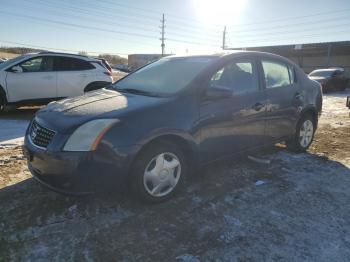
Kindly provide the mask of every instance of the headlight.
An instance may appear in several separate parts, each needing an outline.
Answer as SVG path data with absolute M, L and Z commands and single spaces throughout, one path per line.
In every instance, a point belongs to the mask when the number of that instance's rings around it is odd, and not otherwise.
M 115 119 L 96 119 L 98 120 L 93 120 L 86 123 L 77 128 L 74 132 L 69 138 L 64 147 L 63 151 L 92 151 L 96 149 L 99 143 L 103 136 L 109 129 L 113 125 L 120 121 Z

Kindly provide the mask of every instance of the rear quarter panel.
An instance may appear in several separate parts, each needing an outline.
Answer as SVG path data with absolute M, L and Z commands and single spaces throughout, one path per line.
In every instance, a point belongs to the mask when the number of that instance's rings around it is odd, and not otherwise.
M 298 73 L 300 81 L 300 82 L 303 92 L 304 102 L 303 106 L 303 110 L 312 109 L 316 111 L 316 113 L 320 114 L 322 110 L 322 89 L 321 85 L 317 82 L 313 80 L 311 80 L 300 68 Z

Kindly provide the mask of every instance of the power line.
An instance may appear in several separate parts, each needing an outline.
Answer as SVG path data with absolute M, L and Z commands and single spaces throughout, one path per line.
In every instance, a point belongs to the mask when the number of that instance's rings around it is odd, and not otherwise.
M 278 21 L 287 21 L 292 19 L 307 18 L 324 15 L 349 11 L 350 9 L 344 9 L 342 10 L 336 10 L 318 13 L 309 15 L 297 16 L 285 18 L 276 19 L 253 23 L 239 25 L 240 27 L 243 26 L 247 26 L 259 24 L 270 23 Z M 158 14 L 160 12 L 155 12 L 154 10 L 142 8 L 137 7 L 109 1 L 105 0 L 100 0 L 101 2 L 108 3 L 112 5 L 119 6 L 123 8 L 140 10 L 149 13 L 156 13 Z M 182 18 L 182 20 L 178 22 L 176 22 L 178 27 L 182 27 L 177 24 L 185 24 L 186 26 L 190 25 L 188 23 L 184 23 Z M 195 21 L 199 22 L 200 21 L 193 19 L 187 18 L 185 19 Z M 260 31 L 264 29 L 256 29 L 252 31 Z M 77 8 L 76 6 L 69 5 L 70 7 Z M 273 27 L 276 28 L 281 28 L 285 26 L 280 26 L 278 27 Z M 149 17 L 148 15 L 148 18 L 157 19 L 154 17 Z M 265 29 L 270 31 L 271 27 Z M 237 30 L 234 32 L 241 32 L 241 30 Z M 143 16 L 143 14 L 136 13 L 140 16 L 140 15 Z M 174 17 L 174 15 L 169 14 L 169 15 Z M 45 1 L 44 1 L 44 3 L 49 3 Z M 118 10 L 119 12 L 119 9 L 115 9 L 113 10 Z M 294 24 L 296 25 L 300 25 L 300 23 L 298 24 Z M 105 11 L 104 14 L 106 14 Z
M 82 8 L 60 3 L 61 4 L 57 5 L 54 3 L 49 2 L 41 0 L 37 0 L 32 2 L 32 0 L 27 0 L 27 2 L 30 2 L 37 5 L 39 4 L 41 8 L 42 6 L 51 7 L 60 10 L 64 9 L 75 13 L 79 13 L 89 15 L 89 17 L 93 16 L 95 17 L 99 17 L 115 19 L 119 17 L 123 19 L 128 19 L 135 20 L 134 23 L 142 23 L 142 25 L 151 25 L 153 26 L 157 23 L 153 23 L 147 22 L 143 20 L 137 16 L 129 16 L 122 13 L 112 14 L 104 12 Z
M 121 11 L 120 9 L 112 8 L 108 8 L 108 9 L 98 6 L 94 6 L 92 11 L 95 12 L 97 11 L 95 10 L 99 10 L 100 13 L 107 14 L 112 14 L 108 12 L 104 12 L 107 10 L 107 11 L 110 10 L 112 11 L 113 10 L 120 12 Z M 151 16 L 138 13 L 134 11 L 132 11 L 137 17 L 137 18 L 141 17 L 144 19 L 155 21 L 158 21 L 158 18 L 154 16 Z M 69 3 L 64 1 L 65 5 L 73 8 L 77 8 L 86 10 L 90 10 L 89 9 L 83 8 L 81 8 L 81 5 L 70 4 L 73 2 L 69 1 Z M 113 15 L 116 15 L 114 12 Z M 63 2 L 59 3 L 62 4 L 62 3 Z
M 83 17 L 75 15 L 79 12 L 77 12 L 71 9 L 66 10 L 69 12 L 73 12 L 73 14 L 69 14 L 61 13 L 60 11 L 58 12 L 55 10 L 49 10 L 48 13 L 61 17 L 72 18 L 83 18 L 87 19 L 88 22 L 92 21 L 106 25 L 107 23 L 110 25 L 118 25 L 120 26 L 122 24 L 132 24 L 133 28 L 141 30 L 150 32 L 157 33 L 158 31 L 143 27 L 135 26 L 135 22 L 121 21 L 117 23 L 109 20 L 103 20 L 94 18 L 93 19 L 89 13 L 89 17 Z M 26 9 L 37 10 L 31 6 L 26 6 Z M 152 25 L 153 27 L 155 26 L 153 25 Z
M 280 25 L 271 27 L 261 28 L 252 29 L 248 31 L 249 33 L 259 31 L 269 31 L 272 29 L 284 28 L 288 27 L 304 25 L 308 25 L 311 23 L 309 22 L 298 22 L 300 23 L 296 23 L 285 25 Z M 326 20 L 324 19 L 320 20 L 316 20 L 312 21 L 312 24 L 319 24 L 328 23 L 336 20 L 333 18 L 331 19 Z M 240 34 L 242 34 L 242 30 L 231 30 L 232 33 L 237 32 Z M 340 19 L 347 18 L 349 18 L 348 14 L 346 17 L 341 17 Z M 339 18 L 337 19 L 339 20 Z M 244 35 L 244 32 L 243 33 Z
M 334 10 L 325 12 L 315 13 L 307 15 L 297 16 L 293 16 L 285 18 L 274 19 L 270 20 L 260 21 L 252 23 L 236 25 L 234 26 L 245 26 L 258 25 L 272 23 L 283 21 L 287 21 L 292 20 L 303 18 L 308 18 L 318 16 L 333 14 L 335 13 L 348 12 L 350 11 L 350 9 L 343 9 L 339 10 Z
M 8 12 L 0 11 L 0 13 L 6 14 L 11 16 L 20 17 L 18 16 L 24 17 L 35 20 L 49 22 L 47 23 L 60 24 L 74 27 L 81 28 L 89 29 L 93 30 L 104 31 L 109 33 L 113 33 L 125 35 L 136 36 L 145 38 L 149 38 L 154 39 L 155 37 L 148 35 L 141 34 L 137 33 L 134 33 L 123 31 L 110 30 L 110 29 L 96 27 L 92 26 L 80 25 L 77 24 L 60 21 L 49 19 L 42 18 L 36 17 L 31 16 L 22 14 L 21 15 Z
M 64 25 L 72 27 L 87 29 L 93 30 L 102 31 L 110 33 L 114 33 L 124 35 L 136 36 L 144 38 L 156 39 L 157 38 L 149 35 L 140 34 L 122 31 L 111 30 L 103 28 L 96 27 L 83 25 L 79 25 L 77 24 L 59 21 L 55 20 L 36 17 L 31 16 L 22 14 L 15 14 L 10 12 L 0 11 L 0 13 L 21 18 L 24 17 L 34 20 L 47 22 L 48 23 L 59 25 Z M 196 43 L 182 40 L 175 39 L 171 39 L 171 41 L 186 43 Z M 203 45 L 203 43 L 198 43 L 198 42 L 195 44 L 199 45 Z M 212 46 L 214 45 L 206 44 L 208 46 Z
M 192 29 L 188 27 L 188 23 L 187 23 L 183 26 L 178 25 L 179 23 L 180 22 L 175 22 L 178 24 L 174 27 L 180 28 L 181 31 L 186 30 L 193 31 L 197 31 L 194 29 Z M 114 18 L 119 15 L 121 14 L 119 13 L 117 14 L 113 14 L 112 17 L 109 13 L 109 17 Z M 126 8 L 133 9 L 133 7 L 127 7 L 125 6 L 127 5 L 117 4 L 120 6 L 126 7 Z M 71 5 L 68 5 L 68 7 L 73 8 L 76 13 L 76 7 Z M 79 7 L 77 8 L 80 10 L 90 11 L 87 9 L 83 9 Z M 135 18 L 139 19 L 139 13 L 136 13 L 137 16 Z M 104 12 L 103 13 L 104 16 L 108 13 Z M 96 10 L 93 10 L 95 16 Z M 129 18 L 129 16 L 123 15 L 125 17 Z M 153 20 L 157 19 L 153 17 L 152 18 Z M 141 14 L 141 17 L 145 16 Z M 46 4 L 47 2 L 42 2 Z M 44 0 L 40 0 L 38 1 L 42 1 Z M 52 4 L 53 3 L 48 3 L 50 4 Z M 117 10 L 119 11 L 121 11 L 122 10 Z M 191 25 L 192 27 L 194 26 L 192 25 Z M 65 6 L 66 7 L 67 9 L 67 6 Z M 141 8 L 136 8 L 139 9 Z M 106 2 L 105 0 L 104 2 Z M 118 9 L 114 9 L 116 10 Z M 143 21 L 142 23 L 144 23 Z M 101 15 L 101 12 L 100 13 Z M 181 25 L 181 22 L 180 23 Z
M 151 9 L 147 9 L 134 6 L 133 6 L 122 4 L 119 2 L 113 2 L 106 0 L 100 0 L 100 2 L 108 3 L 109 4 L 118 6 L 123 7 L 128 9 L 137 10 L 143 11 L 149 13 L 157 13 L 155 14 L 160 15 L 164 12 L 159 11 L 155 11 Z M 165 11 L 165 15 L 168 17 L 169 16 L 174 18 L 172 19 L 183 21 L 184 19 L 192 21 L 196 23 L 201 23 L 201 21 L 200 20 L 187 17 L 183 16 L 174 15 L 170 13 L 166 12 Z M 220 25 L 209 25 L 213 27 L 218 27 L 215 29 L 219 29 L 217 28 L 222 26 Z
M 263 34 L 264 36 L 269 35 L 283 35 L 297 33 L 301 33 L 306 32 L 315 31 L 315 28 L 312 28 L 310 29 L 297 30 L 291 31 L 283 31 L 275 32 L 265 33 Z M 347 24 L 335 25 L 323 26 L 322 29 L 332 29 L 338 27 L 350 26 L 350 23 L 345 23 Z M 248 40 L 253 40 L 251 41 L 259 40 L 259 38 L 248 38 L 249 39 Z M 244 41 L 245 41 L 248 39 L 243 36 Z M 319 29 L 318 27 L 317 29 Z
M 171 38 L 167 38 L 168 41 L 183 43 L 191 44 L 193 45 L 208 46 L 215 47 L 219 48 L 220 46 L 219 42 L 217 45 L 213 44 L 208 44 L 192 41 L 180 40 Z
M 308 18 L 318 16 L 328 15 L 330 14 L 346 12 L 350 11 L 350 9 L 344 9 L 340 10 L 334 10 L 323 12 L 315 13 L 307 15 L 286 17 L 282 18 L 267 20 L 259 21 L 254 23 L 250 23 L 238 25 L 239 26 L 244 26 L 259 25 L 268 23 L 272 23 L 280 21 L 286 21 L 298 19 L 303 18 Z M 118 2 L 113 2 L 106 0 L 101 0 L 99 1 L 122 7 L 129 9 L 135 9 L 143 11 L 149 13 L 154 13 L 161 14 L 161 11 L 157 12 L 153 10 L 122 4 Z M 181 22 L 177 22 L 177 24 L 182 23 L 184 19 L 196 22 L 201 23 L 199 20 L 187 17 L 182 16 L 174 15 L 170 13 L 166 13 L 167 16 L 173 17 L 178 19 L 182 21 Z M 217 24 L 216 27 L 221 27 L 222 25 Z M 188 23 L 185 24 L 188 25 Z
M 93 18 L 91 18 L 91 13 L 89 13 L 79 10 L 79 12 L 76 11 L 78 10 L 74 10 L 69 7 L 64 6 L 60 6 L 59 8 L 62 9 L 62 8 L 70 12 L 73 12 L 74 14 L 79 13 L 85 14 L 89 15 L 89 21 L 97 21 L 97 22 L 113 24 L 118 25 L 125 23 L 126 24 L 131 24 L 133 29 L 139 29 L 145 31 L 145 30 L 151 32 L 155 32 L 157 31 L 153 30 L 139 26 L 140 23 L 124 21 L 120 21 L 119 23 L 114 23 L 110 21 L 110 18 L 108 21 L 104 21 Z M 202 41 L 213 41 L 217 41 L 217 38 L 214 40 L 214 37 L 211 37 L 207 36 L 206 38 L 195 36 L 193 36 L 193 33 L 190 34 L 182 31 L 185 31 L 181 28 L 182 33 L 173 33 L 173 35 L 186 38 L 190 35 L 194 38 L 199 39 Z M 53 3 L 49 3 L 43 2 L 45 6 L 46 5 L 48 4 L 49 7 L 57 8 L 59 7 L 57 6 L 49 5 Z M 187 29 L 187 30 L 195 32 L 195 35 L 203 33 L 201 32 L 197 32 L 193 29 Z M 71 18 L 75 16 L 70 14 L 69 16 L 67 15 L 62 15 L 69 18 Z M 141 25 L 145 24 L 143 21 Z M 146 25 L 150 25 L 149 23 L 146 23 Z M 95 13 L 92 15 L 97 16 Z M 37 1 L 33 3 L 37 4 Z M 105 18 L 107 16 L 101 16 Z M 75 17 L 77 17 L 76 14 Z M 171 28 L 170 31 L 172 31 Z M 206 34 L 208 34 L 207 31 Z M 39 1 L 41 0 L 36 0 Z M 134 25 L 137 24 L 136 26 Z
M 306 15 L 298 16 L 294 16 L 275 19 L 265 20 L 260 21 L 253 23 L 249 23 L 237 25 L 238 26 L 245 26 L 258 25 L 272 23 L 282 21 L 286 21 L 298 19 L 303 18 L 308 18 L 318 16 L 322 16 L 331 14 L 347 12 L 350 11 L 350 9 L 343 9 L 339 10 L 333 10 L 329 11 L 310 14 Z M 139 7 L 122 4 L 118 2 L 105 0 L 100 0 L 100 2 L 102 2 L 121 7 L 134 10 L 134 9 L 150 13 L 162 14 L 163 13 L 159 11 L 155 11 L 152 9 L 141 8 Z M 201 23 L 203 22 L 199 20 L 183 16 L 176 15 L 169 13 L 165 13 L 167 16 L 169 21 L 169 17 L 173 17 L 173 19 L 178 20 L 177 25 L 185 20 L 191 21 L 202 24 Z M 215 26 L 214 24 L 209 26 L 214 26 L 218 30 L 222 25 L 217 24 Z M 186 23 L 184 24 L 187 26 L 190 24 Z M 229 26 L 233 26 L 231 25 L 229 24 Z

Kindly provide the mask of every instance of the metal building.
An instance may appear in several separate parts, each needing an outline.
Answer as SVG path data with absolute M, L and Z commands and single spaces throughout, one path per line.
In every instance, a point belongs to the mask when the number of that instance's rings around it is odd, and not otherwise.
M 246 50 L 250 50 L 268 52 L 277 54 L 288 58 L 292 60 L 296 63 L 308 73 L 315 69 L 321 68 L 334 67 L 341 67 L 345 69 L 347 76 L 350 76 L 350 41 L 343 41 L 339 42 L 317 43 L 290 45 L 272 46 L 258 47 L 254 47 L 246 48 Z

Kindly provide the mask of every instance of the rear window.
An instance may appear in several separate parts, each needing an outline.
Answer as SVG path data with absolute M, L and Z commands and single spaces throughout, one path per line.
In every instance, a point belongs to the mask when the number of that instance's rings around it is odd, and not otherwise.
M 106 68 L 107 70 L 112 71 L 112 69 L 108 62 L 107 61 L 103 59 L 104 60 L 100 60 L 102 61 L 102 66 Z
M 88 62 L 81 59 L 68 57 L 56 57 L 55 64 L 55 69 L 58 71 L 73 71 L 90 70 L 95 68 L 92 64 Z

